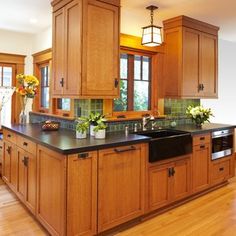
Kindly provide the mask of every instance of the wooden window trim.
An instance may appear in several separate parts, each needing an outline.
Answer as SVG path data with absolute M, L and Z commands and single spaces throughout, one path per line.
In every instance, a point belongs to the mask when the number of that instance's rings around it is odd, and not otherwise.
M 34 74 L 40 81 L 39 81 L 41 85 L 41 75 L 40 76 L 41 71 L 40 70 L 42 66 L 48 65 L 49 69 L 50 73 L 51 72 L 52 66 L 52 52 L 51 48 L 36 53 L 32 55 L 33 57 L 33 62 Z M 52 99 L 50 95 L 49 109 L 45 108 L 41 106 L 41 88 L 39 84 L 38 93 L 37 95 L 36 95 L 33 107 L 33 110 L 34 112 L 49 113 L 52 111 Z M 51 94 L 51 78 L 52 80 L 51 73 L 50 74 L 50 83 L 49 94 Z
M 16 86 L 16 75 L 22 73 L 24 73 L 25 59 L 26 55 L 22 55 L 6 53 L 0 53 L 0 63 L 3 64 L 14 65 L 15 69 L 13 77 L 14 78 L 12 82 L 13 84 L 11 85 Z M 19 96 L 18 94 L 14 93 L 12 97 L 12 123 L 18 123 L 19 117 L 19 115 L 21 111 L 21 106 Z
M 155 47 L 148 47 L 142 46 L 140 37 L 124 34 L 120 34 L 120 46 L 121 52 L 123 49 L 127 53 L 136 53 L 136 55 L 142 54 L 141 55 L 145 54 L 152 55 L 152 75 L 151 82 L 152 84 L 150 89 L 151 91 L 151 109 L 148 111 L 135 111 L 117 112 L 113 112 L 113 99 L 107 99 L 103 100 L 103 113 L 107 115 L 107 119 L 113 121 L 139 119 L 141 119 L 142 115 L 147 114 L 151 114 L 157 117 L 161 118 L 165 117 L 164 112 L 164 99 L 160 99 L 159 97 L 162 97 L 162 75 L 164 55 L 164 45 L 159 46 Z M 125 116 L 125 118 L 117 118 L 117 116 Z

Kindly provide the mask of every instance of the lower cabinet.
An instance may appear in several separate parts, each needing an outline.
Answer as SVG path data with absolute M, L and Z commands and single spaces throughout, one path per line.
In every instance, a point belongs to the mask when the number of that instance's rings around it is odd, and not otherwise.
M 97 232 L 97 151 L 89 152 L 76 154 L 68 156 L 68 165 L 67 188 L 67 235 L 69 236 L 78 235 L 76 236 L 95 235 Z
M 36 155 L 34 155 L 20 148 L 17 148 L 18 164 L 18 181 L 17 192 L 16 192 L 18 196 L 25 204 L 32 213 L 35 214 L 36 198 Z
M 3 146 L 3 158 L 2 173 L 2 177 L 3 179 L 14 192 L 18 191 L 17 190 L 18 172 L 18 165 L 17 152 L 16 145 L 8 141 L 4 141 Z
M 181 157 L 180 160 L 175 159 L 175 161 L 168 162 L 160 164 L 154 164 L 149 168 L 148 175 L 148 205 L 150 211 L 154 210 L 169 204 L 170 203 L 181 199 L 186 197 L 190 194 L 191 190 L 191 173 L 190 164 L 191 156 Z
M 147 148 L 146 144 L 141 144 L 139 145 L 122 146 L 120 147 L 107 149 L 99 151 L 98 164 L 98 232 L 104 231 L 140 216 L 144 213 L 145 179 Z
M 211 176 L 211 184 L 214 185 L 218 184 L 225 181 L 234 176 L 235 166 L 235 160 L 234 155 L 226 157 L 216 160 L 212 161 L 211 164 L 210 170 Z
M 66 221 L 65 217 L 66 209 L 66 157 L 57 152 L 51 151 L 51 150 L 40 145 L 38 145 L 37 160 L 37 196 L 36 217 L 43 225 L 52 235 L 65 235 L 65 227 Z
M 193 146 L 192 177 L 192 187 L 193 193 L 196 193 L 204 190 L 210 187 L 210 174 L 211 154 L 211 148 L 210 144 L 211 140 L 211 134 L 209 133 L 203 133 L 205 134 L 194 135 L 193 138 Z

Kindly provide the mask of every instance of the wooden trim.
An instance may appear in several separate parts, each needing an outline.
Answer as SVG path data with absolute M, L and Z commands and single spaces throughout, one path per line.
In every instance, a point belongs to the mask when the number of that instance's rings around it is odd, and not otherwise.
M 33 58 L 33 62 L 34 74 L 40 81 L 41 84 L 41 80 L 40 69 L 43 65 L 48 65 L 49 69 L 49 75 L 50 81 L 49 90 L 50 98 L 49 105 L 49 109 L 41 107 L 41 88 L 39 85 L 38 92 L 38 93 L 34 100 L 33 109 L 33 111 L 40 111 L 44 113 L 46 113 L 50 112 L 51 107 L 52 103 L 51 92 L 51 85 L 52 75 L 51 77 L 52 65 L 51 61 L 52 59 L 52 49 L 50 48 L 45 50 L 32 54 Z
M 0 62 L 3 63 L 19 64 L 23 64 L 24 66 L 24 62 L 26 55 L 11 54 L 5 53 L 0 53 Z
M 164 29 L 164 30 L 178 27 L 183 26 L 197 30 L 214 35 L 218 36 L 219 27 L 203 22 L 186 16 L 182 15 L 163 21 Z
M 135 49 L 135 51 L 139 51 L 138 50 L 146 52 L 160 53 L 164 53 L 164 46 L 163 44 L 159 46 L 155 47 L 150 47 L 142 46 L 141 41 L 141 37 L 139 37 L 131 35 L 123 34 L 121 32 L 120 37 L 120 46 L 124 48 L 131 49 L 129 50 Z
M 60 115 L 55 114 L 47 113 L 46 114 L 41 112 L 34 112 L 36 111 L 30 113 L 33 114 L 41 116 L 45 116 L 45 115 L 53 118 L 57 118 L 73 121 L 74 119 L 74 117 L 67 117 Z

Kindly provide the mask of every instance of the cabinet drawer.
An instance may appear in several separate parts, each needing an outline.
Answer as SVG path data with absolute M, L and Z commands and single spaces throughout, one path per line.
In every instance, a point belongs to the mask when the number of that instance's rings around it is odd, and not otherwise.
M 193 143 L 194 147 L 195 145 L 199 145 L 207 143 L 210 143 L 211 139 L 211 137 L 209 133 L 207 134 L 197 135 L 193 137 Z
M 17 137 L 17 146 L 30 153 L 36 155 L 36 144 L 28 139 L 23 137 L 19 135 Z
M 213 162 L 212 171 L 212 182 L 215 183 L 221 182 L 228 179 L 230 176 L 230 159 L 227 159 L 227 160 L 216 163 Z
M 9 142 L 15 143 L 16 141 L 17 134 L 8 130 L 4 129 L 3 130 L 3 136 L 4 140 L 11 141 Z

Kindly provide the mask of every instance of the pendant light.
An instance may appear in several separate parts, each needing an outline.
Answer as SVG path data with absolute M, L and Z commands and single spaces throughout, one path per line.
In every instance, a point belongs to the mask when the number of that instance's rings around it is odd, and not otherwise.
M 142 40 L 142 45 L 151 47 L 160 45 L 162 43 L 161 28 L 161 27 L 153 25 L 153 21 L 154 11 L 159 8 L 158 7 L 153 5 L 151 5 L 145 8 L 148 10 L 150 10 L 151 22 L 152 23 L 148 26 L 141 28 L 143 29 Z

